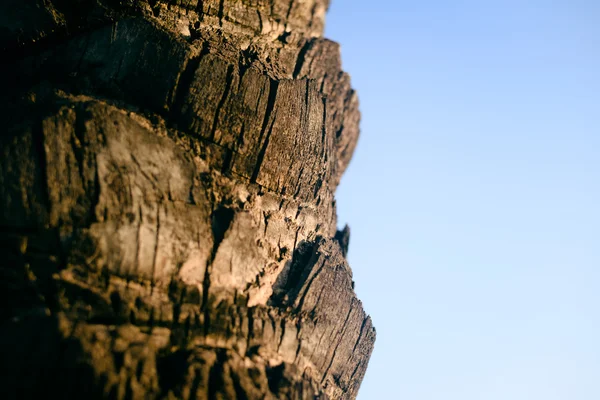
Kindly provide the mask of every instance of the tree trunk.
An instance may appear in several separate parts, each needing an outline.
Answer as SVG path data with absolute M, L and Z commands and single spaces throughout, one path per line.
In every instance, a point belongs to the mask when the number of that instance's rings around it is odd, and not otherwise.
M 321 37 L 328 0 L 4 0 L 0 6 L 0 45 L 3 49 L 1 113 L 4 130 L 0 139 L 0 291 L 3 304 L 0 317 L 0 398 L 51 398 L 320 399 L 355 398 L 372 350 L 376 332 L 353 291 L 352 275 L 345 258 L 349 231 L 336 233 L 335 189 L 357 142 L 359 115 L 356 96 L 340 66 L 338 45 Z

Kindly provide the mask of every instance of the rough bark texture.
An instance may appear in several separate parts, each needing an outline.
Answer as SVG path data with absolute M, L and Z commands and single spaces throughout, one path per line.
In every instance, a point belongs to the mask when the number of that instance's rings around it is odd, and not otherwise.
M 353 290 L 352 275 L 345 258 L 349 231 L 336 232 L 335 189 L 357 142 L 359 115 L 356 96 L 340 66 L 338 45 L 321 37 L 328 0 L 4 0 L 0 5 L 0 45 L 3 49 L 0 108 L 3 130 L 0 140 L 0 352 L 0 398 L 183 398 L 188 399 L 355 398 L 373 347 L 375 332 Z

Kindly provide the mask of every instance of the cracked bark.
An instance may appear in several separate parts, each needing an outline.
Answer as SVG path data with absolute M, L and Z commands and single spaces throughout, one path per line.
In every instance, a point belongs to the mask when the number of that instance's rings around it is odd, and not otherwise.
M 328 0 L 210 0 L 198 1 L 124 0 L 7 0 L 0 5 L 0 45 L 3 49 L 1 111 L 4 131 L 0 138 L 0 294 L 3 306 L 0 312 L 0 394 L 2 398 L 37 398 L 57 395 L 66 398 L 302 399 L 355 398 L 374 344 L 375 330 L 354 293 L 351 271 L 345 259 L 350 231 L 337 232 L 334 192 L 358 139 L 358 102 L 347 75 L 341 70 L 338 45 L 321 37 Z

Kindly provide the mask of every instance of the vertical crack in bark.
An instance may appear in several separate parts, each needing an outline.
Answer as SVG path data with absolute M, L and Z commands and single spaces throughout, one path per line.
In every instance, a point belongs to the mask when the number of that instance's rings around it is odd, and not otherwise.
M 203 22 L 204 18 L 204 0 L 197 0 L 196 11 L 200 23 Z
M 326 145 L 327 117 L 327 98 L 324 96 L 322 96 L 323 109 L 322 124 L 322 155 L 323 156 L 326 150 Z
M 264 25 L 262 17 L 260 10 L 257 9 L 256 11 L 259 21 L 259 32 L 261 32 L 262 33 L 264 29 Z
M 198 56 L 188 58 L 188 59 L 183 70 L 180 74 L 173 90 L 170 114 L 174 121 L 181 117 L 184 110 L 185 102 L 193 83 L 195 74 L 199 67 L 201 59 L 208 53 L 208 49 L 206 43 L 203 43 L 202 50 Z
M 248 331 L 248 335 L 246 341 L 246 354 L 247 356 L 251 355 L 251 345 L 250 347 L 251 342 L 254 337 L 254 308 L 250 307 L 247 311 Z
M 143 206 L 139 205 L 138 210 L 138 220 L 136 238 L 136 251 L 134 261 L 134 268 L 139 269 L 141 244 L 141 230 L 143 222 L 143 218 L 142 207 Z
M 205 272 L 203 282 L 203 295 L 202 307 L 204 311 L 204 330 L 205 334 L 208 334 L 210 323 L 210 314 L 211 310 L 208 306 L 209 299 L 210 277 L 213 262 L 216 256 L 219 247 L 234 218 L 234 211 L 230 208 L 221 206 L 212 213 L 211 220 L 211 226 L 213 237 L 213 247 L 205 269 Z
M 99 172 L 97 155 L 94 155 L 94 173 L 93 192 L 91 196 L 90 215 L 89 225 L 93 223 L 98 222 L 98 215 L 100 211 L 98 207 L 100 203 L 101 189 L 100 179 Z
M 70 142 L 72 149 L 73 154 L 76 160 L 80 178 L 81 179 L 82 189 L 86 190 L 86 180 L 84 170 L 84 160 L 83 147 L 85 144 L 84 138 L 85 132 L 85 121 L 79 113 L 76 113 L 75 118 L 75 122 L 73 128 L 73 132 L 70 138 Z
M 297 333 L 296 337 L 298 345 L 297 346 L 294 359 L 295 361 L 298 360 L 301 352 L 303 343 L 302 336 L 302 317 L 298 316 L 296 320 L 296 327 Z
M 230 64 L 227 68 L 225 86 L 224 91 L 220 100 L 217 105 L 213 122 L 210 139 L 211 141 L 215 141 L 215 135 L 219 120 L 220 113 L 223 106 L 226 101 L 231 88 L 232 83 L 234 75 L 234 66 Z
M 313 45 L 313 41 L 312 40 L 308 40 L 301 49 L 298 54 L 293 74 L 293 79 L 298 79 L 298 77 L 301 71 L 305 61 L 307 54 L 307 52 L 311 49 Z
M 234 150 L 230 148 L 225 148 L 224 150 L 225 154 L 223 159 L 223 163 L 221 169 L 221 173 L 224 175 L 228 175 L 231 170 L 231 168 L 234 156 Z
M 242 123 L 238 137 L 236 150 L 239 151 L 244 146 L 245 142 L 245 136 L 244 138 L 245 132 L 245 128 L 246 130 L 245 124 L 243 121 Z
M 277 351 L 279 352 L 285 336 L 286 328 L 286 320 L 282 318 L 280 322 L 281 333 L 279 342 L 277 347 Z
M 299 233 L 301 228 L 299 226 L 296 230 L 293 243 L 292 254 L 290 262 L 290 269 L 294 268 L 296 259 L 296 255 L 298 242 Z M 290 282 L 286 282 L 287 285 Z
M 256 163 L 255 168 L 252 175 L 251 180 L 252 183 L 256 183 L 259 175 L 269 143 L 272 132 L 273 127 L 275 120 L 274 122 L 274 118 L 267 132 L 266 137 L 263 143 L 260 151 L 258 154 Z
M 251 183 L 256 183 L 264 158 L 269 142 L 276 116 L 273 115 L 269 130 L 266 133 L 266 137 L 265 137 L 265 132 L 274 110 L 279 83 L 278 81 L 271 79 L 266 110 L 259 138 L 259 144 L 264 137 L 261 149 L 258 154 L 256 164 L 251 179 Z
M 271 214 L 267 212 L 263 211 L 264 228 L 263 235 L 266 236 L 267 236 L 267 231 L 269 220 L 271 216 Z
M 160 227 L 160 212 L 161 202 L 157 202 L 156 223 L 156 228 L 155 243 L 154 250 L 152 267 L 151 274 L 151 291 L 154 291 L 155 281 L 156 266 L 157 262 L 159 249 Z
M 298 198 L 299 195 L 302 188 L 302 181 L 304 170 L 304 166 L 302 166 L 299 172 L 296 184 L 295 191 L 293 196 L 294 198 Z M 300 207 L 298 210 L 298 214 L 300 211 Z M 297 220 L 298 215 L 297 213 L 296 218 Z
M 224 0 L 220 0 L 219 3 L 218 12 L 219 26 L 221 27 L 223 26 L 224 8 Z
M 225 206 L 221 206 L 212 213 L 211 220 L 211 224 L 214 241 L 210 261 L 213 262 L 220 244 L 224 238 L 225 234 L 229 228 L 233 220 L 234 216 L 234 210 Z

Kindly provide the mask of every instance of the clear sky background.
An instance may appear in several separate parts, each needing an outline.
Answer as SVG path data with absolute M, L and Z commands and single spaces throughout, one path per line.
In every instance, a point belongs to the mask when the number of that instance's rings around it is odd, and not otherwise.
M 343 64 L 359 94 L 363 116 L 361 137 L 352 162 L 337 193 L 339 221 L 351 225 L 349 260 L 354 272 L 356 290 L 377 329 L 377 343 L 358 399 L 458 400 L 600 400 L 600 0 L 465 0 L 451 1 L 333 0 L 329 13 L 326 36 L 341 43 Z

